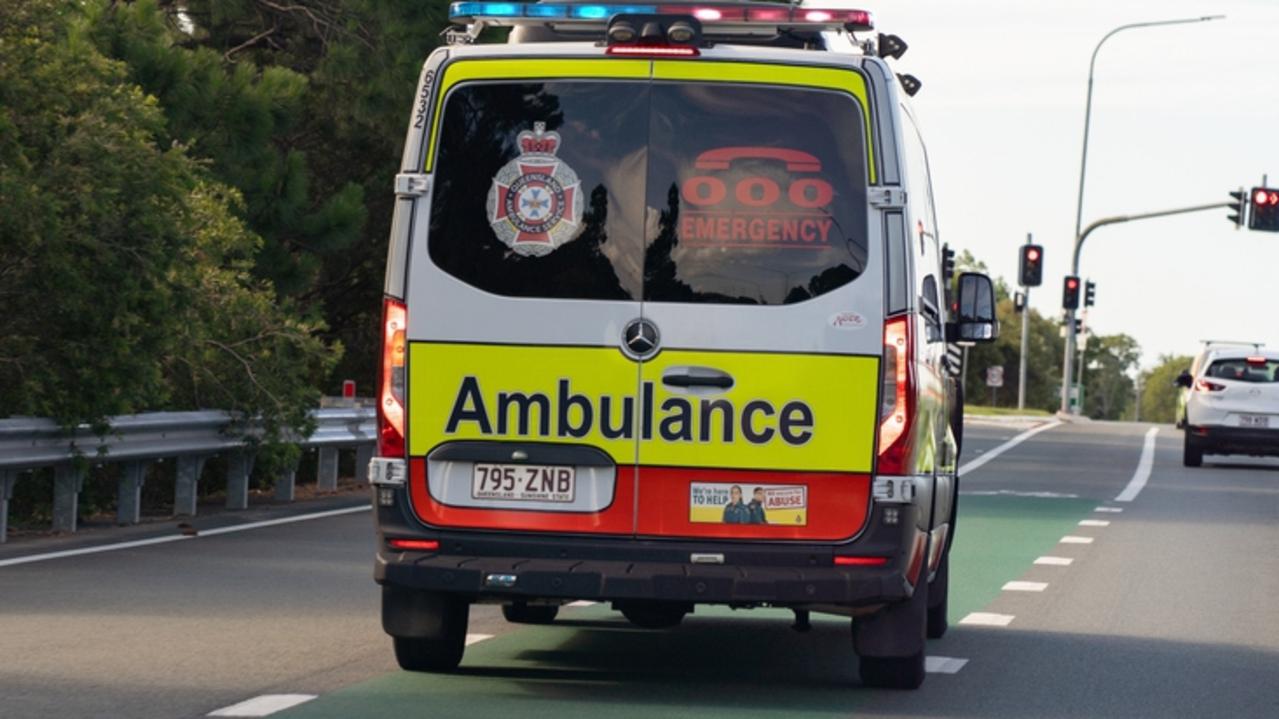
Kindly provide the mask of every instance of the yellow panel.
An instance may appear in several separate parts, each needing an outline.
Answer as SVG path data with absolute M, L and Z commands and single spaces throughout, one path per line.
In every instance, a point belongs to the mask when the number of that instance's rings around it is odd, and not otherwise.
M 579 60 L 522 58 L 518 59 L 473 59 L 454 62 L 447 65 L 439 86 L 427 149 L 425 171 L 430 172 L 433 167 L 436 142 L 444 100 L 452 87 L 460 83 L 476 80 L 515 80 L 572 78 L 649 79 L 651 72 L 651 63 L 646 60 L 604 58 Z
M 877 358 L 824 355 L 680 351 L 667 350 L 643 365 L 641 389 L 637 392 L 637 365 L 614 348 L 582 347 L 531 347 L 413 342 L 410 349 L 409 414 L 409 454 L 420 457 L 445 441 L 482 439 L 584 444 L 599 447 L 623 465 L 634 462 L 637 436 L 645 465 L 740 469 L 869 472 L 876 429 Z M 671 392 L 660 381 L 665 369 L 680 366 L 710 367 L 730 374 L 736 381 L 731 389 L 710 396 Z M 601 424 L 607 405 L 611 435 Z
M 768 84 L 836 90 L 850 94 L 859 102 L 865 122 L 865 140 L 871 184 L 877 181 L 874 160 L 868 94 L 864 76 L 852 69 L 739 62 L 658 60 L 653 63 L 653 80 L 676 80 Z

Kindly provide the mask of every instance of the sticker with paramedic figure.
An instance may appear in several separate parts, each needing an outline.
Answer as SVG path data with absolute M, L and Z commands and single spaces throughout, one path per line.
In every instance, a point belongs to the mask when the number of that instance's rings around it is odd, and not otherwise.
M 807 485 L 775 485 L 748 483 L 701 483 L 695 482 L 690 485 L 690 522 L 701 523 L 794 526 L 807 526 Z
M 494 178 L 487 199 L 487 209 L 491 225 L 498 238 L 518 255 L 537 257 L 546 255 L 575 238 L 581 228 L 583 210 L 579 177 L 570 167 L 556 156 L 561 144 L 561 136 L 554 131 L 546 132 L 544 122 L 536 122 L 532 131 L 522 131 L 516 139 L 521 155 L 502 167 Z

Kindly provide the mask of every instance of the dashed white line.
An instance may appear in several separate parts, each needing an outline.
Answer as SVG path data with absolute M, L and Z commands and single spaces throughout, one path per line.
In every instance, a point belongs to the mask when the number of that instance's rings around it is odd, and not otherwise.
M 940 656 L 926 656 L 925 665 L 925 669 L 927 673 L 943 674 L 956 674 L 967 664 L 969 660 L 965 658 L 960 658 Z
M 1091 544 L 1094 542 L 1094 538 L 1088 537 L 1068 535 L 1063 537 L 1060 542 L 1064 544 Z
M 1048 584 L 1043 582 L 1023 581 L 1009 581 L 1001 588 L 1005 591 L 1042 592 L 1048 587 Z
M 566 606 L 571 607 L 588 607 L 593 606 L 597 603 L 593 601 L 583 600 L 579 600 L 568 603 Z
M 999 614 L 995 613 L 973 612 L 961 619 L 959 623 L 963 625 L 988 626 L 996 626 L 1000 627 L 1007 626 L 1014 620 L 1014 615 Z
M 1068 566 L 1073 563 L 1073 559 L 1064 557 L 1052 556 L 1042 556 L 1033 561 L 1036 565 L 1059 566 Z
M 488 634 L 477 634 L 467 633 L 465 640 L 465 645 L 468 646 L 493 638 L 494 635 Z
M 303 694 L 269 694 L 256 697 L 211 712 L 206 716 L 213 717 L 264 717 L 299 705 L 317 698 L 317 695 Z
M 136 540 L 23 556 L 0 560 L 0 567 L 127 549 L 244 531 L 266 527 L 337 516 L 370 510 L 372 505 L 359 506 L 297 515 L 275 519 L 201 530 L 195 535 L 174 534 Z
M 1085 519 L 1078 522 L 1078 526 L 1085 527 L 1108 527 L 1111 521 L 1101 520 Z
M 1104 513 L 1121 513 L 1124 511 L 1122 508 L 1105 506 L 1097 506 L 1094 511 Z
M 1142 452 L 1137 469 L 1128 484 L 1119 495 L 1115 497 L 1114 502 L 1130 502 L 1134 500 L 1145 486 L 1150 476 L 1152 467 L 1158 427 L 1151 427 L 1146 434 Z
M 1060 425 L 1061 421 L 1053 420 L 1026 431 L 1012 438 L 1004 443 L 973 459 L 959 468 L 958 474 L 962 476 L 974 471 L 1003 453 L 1033 436 L 1039 433 Z

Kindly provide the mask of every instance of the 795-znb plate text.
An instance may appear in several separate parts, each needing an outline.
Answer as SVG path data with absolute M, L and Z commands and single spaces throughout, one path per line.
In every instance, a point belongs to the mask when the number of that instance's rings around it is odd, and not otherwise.
M 575 468 L 569 466 L 477 463 L 473 468 L 471 498 L 539 502 L 572 502 L 575 494 Z

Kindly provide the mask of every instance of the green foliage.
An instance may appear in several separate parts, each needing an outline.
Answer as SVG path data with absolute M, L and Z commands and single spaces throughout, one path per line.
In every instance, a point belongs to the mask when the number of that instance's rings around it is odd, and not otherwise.
M 336 361 L 341 348 L 318 338 L 324 327 L 289 300 L 278 300 L 271 282 L 252 273 L 264 242 L 239 217 L 243 206 L 239 191 L 217 180 L 208 164 L 194 158 L 191 148 L 171 137 L 161 104 L 132 82 L 127 64 L 106 57 L 96 48 L 94 13 L 80 14 L 81 4 L 54 0 L 23 0 L 0 20 L 0 287 L 0 384 L 0 417 L 18 414 L 50 416 L 67 425 L 102 422 L 109 415 L 161 409 L 221 408 L 265 420 L 268 443 L 305 424 L 305 410 L 317 403 L 316 387 Z
M 1085 366 L 1084 371 L 1084 414 L 1095 419 L 1120 419 L 1129 414 L 1129 409 L 1135 401 L 1135 384 L 1129 373 L 1137 369 L 1140 356 L 1140 348 L 1136 340 L 1125 334 L 1089 337 L 1084 355 Z
M 1140 416 L 1143 421 L 1167 423 L 1173 423 L 1178 420 L 1180 388 L 1174 386 L 1174 381 L 1181 372 L 1189 369 L 1194 357 L 1178 355 L 1162 355 L 1154 368 L 1144 373 L 1142 379 Z
M 995 394 L 996 406 L 1016 407 L 1022 321 L 1026 314 L 1015 312 L 1012 298 L 1007 297 L 1002 280 L 995 289 L 998 299 L 996 311 L 1000 324 L 1000 336 L 994 343 L 976 345 L 969 349 L 966 373 L 966 399 L 975 404 L 989 404 L 992 396 L 985 383 L 986 368 L 1001 365 L 1004 369 L 1004 387 Z M 1061 358 L 1064 351 L 1064 341 L 1059 335 L 1059 324 L 1031 309 L 1029 313 L 1030 329 L 1028 344 L 1026 407 L 1049 411 L 1056 410 L 1059 404 Z

